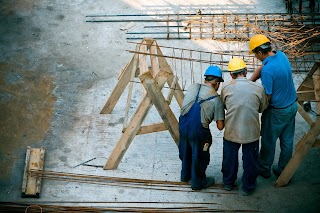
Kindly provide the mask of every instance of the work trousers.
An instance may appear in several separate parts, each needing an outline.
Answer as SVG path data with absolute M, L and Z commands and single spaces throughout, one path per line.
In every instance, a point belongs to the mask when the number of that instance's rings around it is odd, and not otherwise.
M 283 109 L 277 109 L 270 107 L 263 112 L 261 119 L 261 146 L 259 158 L 259 164 L 258 166 L 259 172 L 270 172 L 274 159 L 276 142 L 279 137 L 280 143 L 280 147 L 281 151 L 278 163 L 278 169 L 281 173 L 285 167 L 292 156 L 294 135 L 295 125 L 295 118 L 297 111 L 297 103 L 295 102 L 287 107 Z
M 202 140 L 196 137 L 190 137 L 186 134 L 180 134 L 179 149 L 179 156 L 182 161 L 181 177 L 181 181 L 186 182 L 191 179 L 191 188 L 202 188 L 207 184 L 206 175 L 206 170 L 210 160 L 209 147 L 205 152 L 203 149 L 205 143 L 209 143 L 211 145 L 212 142 L 210 130 L 208 128 L 206 133 L 204 128 L 200 134 L 203 136 L 207 137 L 207 140 Z
M 187 114 L 179 117 L 179 132 L 180 136 L 179 143 L 179 156 L 182 162 L 181 177 L 181 181 L 186 182 L 191 179 L 191 187 L 199 189 L 200 188 L 204 188 L 207 183 L 206 176 L 206 170 L 210 160 L 210 156 L 209 149 L 212 143 L 212 136 L 209 128 L 203 128 L 201 121 L 201 104 L 206 101 L 211 100 L 217 96 L 212 96 L 204 100 L 198 102 L 201 86 L 200 86 L 196 97 L 195 102 Z M 209 147 L 204 150 L 204 145 L 208 143 Z
M 241 144 L 230 141 L 223 139 L 223 160 L 222 164 L 223 182 L 226 185 L 233 185 L 237 178 L 238 168 L 239 164 L 238 159 L 238 152 L 241 145 L 242 147 L 243 172 L 242 179 L 242 187 L 244 191 L 249 191 L 255 189 L 256 185 L 256 179 L 258 174 L 257 171 L 257 165 L 259 145 L 259 140 L 249 143 L 245 144 Z

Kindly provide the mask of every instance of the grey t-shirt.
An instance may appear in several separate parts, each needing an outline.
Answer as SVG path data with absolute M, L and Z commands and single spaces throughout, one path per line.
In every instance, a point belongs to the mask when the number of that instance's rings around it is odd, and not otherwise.
M 259 113 L 265 110 L 268 104 L 264 89 L 262 85 L 258 83 L 251 81 L 244 77 L 239 77 L 233 80 L 222 88 L 221 95 L 222 101 L 227 111 L 226 114 L 225 125 L 224 138 L 230 141 L 243 144 L 253 142 L 259 140 L 260 134 L 260 128 Z
M 223 105 L 220 97 L 213 87 L 203 84 L 201 84 L 201 88 L 200 90 L 199 97 L 198 101 L 204 100 L 212 96 L 218 96 L 213 99 L 206 101 L 205 102 L 201 104 L 201 122 L 204 128 L 209 128 L 209 124 L 213 121 L 212 120 L 218 121 L 216 120 L 224 120 L 225 116 L 224 111 L 224 107 Z M 188 89 L 186 94 L 184 98 L 181 110 L 181 115 L 184 115 L 188 113 L 192 106 L 195 102 L 196 96 L 198 92 L 200 85 L 200 84 L 196 83 L 191 85 Z

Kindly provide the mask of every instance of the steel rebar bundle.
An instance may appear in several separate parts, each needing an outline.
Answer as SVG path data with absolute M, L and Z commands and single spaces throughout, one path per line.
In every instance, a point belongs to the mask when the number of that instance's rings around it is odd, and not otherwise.
M 185 212 L 260 212 L 259 210 L 245 209 L 231 209 L 213 208 L 214 203 L 183 203 L 157 202 L 145 202 L 146 206 L 127 206 L 125 205 L 121 206 L 117 206 L 113 205 L 96 207 L 88 206 L 81 206 L 81 201 L 79 206 L 55 205 L 50 205 L 38 203 L 38 204 L 21 203 L 13 202 L 0 202 L 0 212 L 4 212 L 9 213 L 13 212 L 16 213 L 32 213 L 39 212 L 43 213 L 60 212 L 100 212 L 98 213 L 107 212 L 130 212 L 153 213 L 159 212 L 162 213 Z M 155 205 L 154 207 L 150 207 L 151 204 L 164 204 L 168 206 L 162 207 L 158 207 Z M 139 202 L 131 202 L 131 204 L 142 204 Z
M 31 170 L 30 172 L 32 177 L 38 177 L 53 180 L 83 183 L 105 185 L 118 186 L 132 188 L 148 189 L 157 190 L 162 190 L 174 192 L 197 192 L 191 190 L 189 185 L 185 183 L 180 182 L 153 180 L 138 179 L 128 178 L 112 177 L 102 176 L 86 175 L 82 174 L 66 173 L 50 171 Z M 217 194 L 235 194 L 232 192 L 227 192 L 222 189 L 222 185 L 216 185 L 215 186 L 207 189 L 204 193 Z

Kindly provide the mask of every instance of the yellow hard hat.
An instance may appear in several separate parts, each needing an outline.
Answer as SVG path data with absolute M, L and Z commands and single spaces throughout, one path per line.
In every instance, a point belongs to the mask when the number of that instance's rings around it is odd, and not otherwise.
M 270 41 L 266 36 L 261 34 L 256 34 L 258 35 L 255 35 L 250 39 L 249 44 L 249 54 L 252 54 L 254 49 L 259 46 L 268 42 L 270 42 Z
M 244 69 L 247 67 L 244 61 L 242 60 L 244 59 L 238 58 L 234 58 L 230 59 L 230 60 L 228 64 L 228 71 L 232 72 L 236 72 Z

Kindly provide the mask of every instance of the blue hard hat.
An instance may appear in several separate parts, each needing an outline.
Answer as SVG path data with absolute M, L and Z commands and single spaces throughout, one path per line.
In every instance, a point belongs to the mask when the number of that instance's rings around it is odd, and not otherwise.
M 220 80 L 220 82 L 224 82 L 223 78 L 222 77 L 222 71 L 219 67 L 214 65 L 215 66 L 209 66 L 206 71 L 205 70 L 204 76 L 211 76 L 218 77 Z

